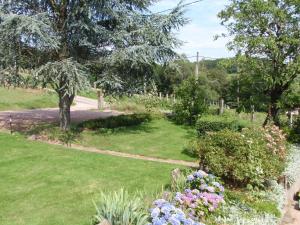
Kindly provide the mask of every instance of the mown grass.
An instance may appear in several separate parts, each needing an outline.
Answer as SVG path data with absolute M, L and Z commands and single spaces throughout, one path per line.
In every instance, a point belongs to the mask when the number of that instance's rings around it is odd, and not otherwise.
M 0 186 L 0 225 L 89 225 L 92 217 L 95 212 L 93 204 L 93 200 L 97 201 L 97 196 L 100 191 L 110 191 L 125 188 L 131 192 L 138 190 L 144 190 L 147 196 L 158 190 L 163 186 L 170 182 L 170 172 L 175 166 L 139 160 L 128 159 L 83 152 L 36 142 L 29 141 L 20 136 L 11 136 L 7 134 L 0 133 L 0 175 L 1 179 Z
M 110 129 L 95 131 L 86 130 L 81 133 L 79 141 L 81 145 L 96 147 L 100 149 L 118 151 L 123 152 L 167 159 L 172 159 L 193 161 L 197 160 L 184 152 L 184 149 L 187 145 L 196 135 L 194 129 L 190 127 L 181 126 L 177 125 L 166 119 L 161 118 L 159 119 L 153 119 L 152 121 L 136 126 L 117 129 Z
M 29 109 L 57 107 L 58 102 L 57 97 L 54 93 L 48 93 L 42 90 L 25 89 L 19 88 L 12 88 L 8 89 L 6 88 L 0 87 L 0 111 L 9 110 Z

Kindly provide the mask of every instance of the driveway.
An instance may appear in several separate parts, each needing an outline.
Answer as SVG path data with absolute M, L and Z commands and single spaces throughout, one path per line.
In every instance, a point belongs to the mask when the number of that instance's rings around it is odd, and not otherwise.
M 9 129 L 10 127 L 10 118 L 11 118 L 13 129 L 16 130 L 25 129 L 33 125 L 41 123 L 59 123 L 59 112 L 58 108 L 46 108 L 44 109 L 23 110 L 19 111 L 0 111 L 0 128 L 4 128 Z M 121 114 L 120 112 L 114 111 L 107 109 L 100 112 L 97 108 L 97 100 L 79 96 L 77 96 L 74 100 L 75 105 L 71 107 L 71 120 L 76 123 L 87 120 L 100 118 L 104 118 Z

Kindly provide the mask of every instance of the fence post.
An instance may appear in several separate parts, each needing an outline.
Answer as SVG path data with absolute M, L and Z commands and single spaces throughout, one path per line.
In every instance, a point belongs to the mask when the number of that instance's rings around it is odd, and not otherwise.
M 161 101 L 162 98 L 162 94 L 163 93 L 159 92 L 159 97 Z
M 103 93 L 101 89 L 97 89 L 97 93 L 98 107 L 99 111 L 100 110 L 104 109 L 104 98 Z
M 167 102 L 169 99 L 169 94 L 167 92 L 166 96 Z
M 224 100 L 222 97 L 219 102 L 219 113 L 221 116 L 224 112 Z
M 254 122 L 255 118 L 255 109 L 254 105 L 251 105 L 251 122 Z
M 293 114 L 291 110 L 289 113 L 289 124 L 292 129 L 293 126 Z

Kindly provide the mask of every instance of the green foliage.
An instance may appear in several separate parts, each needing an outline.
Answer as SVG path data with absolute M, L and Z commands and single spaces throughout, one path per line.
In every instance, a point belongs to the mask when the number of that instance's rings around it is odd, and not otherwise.
M 222 130 L 227 129 L 234 131 L 240 131 L 244 128 L 249 126 L 249 122 L 244 120 L 238 119 L 234 117 L 229 116 L 205 115 L 199 118 L 196 123 L 196 129 L 199 135 L 205 135 L 207 131 L 208 132 L 214 132 Z
M 279 152 L 274 152 L 270 149 L 269 149 L 265 131 L 262 129 L 246 129 L 241 133 L 228 130 L 224 130 L 204 136 L 199 139 L 199 148 L 200 162 L 204 167 L 206 167 L 218 176 L 223 178 L 232 185 L 251 188 L 251 186 L 259 188 L 263 187 L 264 182 L 269 179 L 277 179 L 282 173 L 284 166 L 284 160 Z
M 208 106 L 205 100 L 209 97 L 205 85 L 205 80 L 197 80 L 196 81 L 194 77 L 190 77 L 189 79 L 183 82 L 176 92 L 177 100 L 176 104 L 174 104 L 173 112 L 174 114 L 174 119 L 177 123 L 182 124 L 187 124 L 191 125 L 195 123 L 199 115 L 203 114 L 208 110 Z
M 251 106 L 254 106 L 255 111 L 260 111 L 264 112 L 267 111 L 268 105 L 270 98 L 263 93 L 266 88 L 266 84 L 262 80 L 260 74 L 254 73 L 248 73 L 244 72 L 239 75 L 233 76 L 229 83 L 225 92 L 225 98 L 226 104 L 228 104 L 231 108 L 235 108 L 238 112 L 251 112 L 252 109 Z M 239 98 L 239 106 L 237 103 L 237 98 Z
M 99 202 L 96 207 L 97 212 L 95 218 L 95 223 L 93 224 L 98 224 L 102 222 L 106 221 L 110 224 L 115 225 L 145 225 L 148 219 L 147 210 L 143 207 L 145 207 L 144 202 L 141 198 L 136 196 L 132 196 L 127 192 L 122 189 L 118 191 L 111 194 L 105 193 L 101 193 L 100 196 Z
M 142 2 L 133 0 L 127 1 L 67 1 L 62 4 L 55 1 L 38 1 L 33 4 L 31 0 L 11 0 L 0 4 L 0 39 L 1 43 L 0 50 L 4 49 L 6 53 L 13 53 L 9 61 L 1 62 L 6 54 L 0 54 L 0 70 L 12 67 L 17 75 L 20 67 L 28 67 L 37 69 L 37 77 L 43 84 L 48 83 L 59 93 L 60 125 L 62 129 L 67 130 L 70 126 L 70 106 L 77 92 L 85 88 L 90 80 L 82 66 L 88 63 L 89 68 L 96 64 L 102 64 L 103 69 L 100 77 L 95 76 L 103 86 L 118 87 L 122 84 L 122 78 L 131 76 L 130 72 L 118 77 L 120 70 L 115 70 L 121 63 L 135 67 L 142 64 L 149 65 L 155 62 L 163 62 L 172 60 L 178 56 L 173 49 L 177 47 L 182 43 L 174 35 L 173 31 L 177 30 L 188 22 L 184 15 L 182 2 L 167 14 L 146 14 L 153 1 L 149 0 Z M 28 61 L 21 64 L 22 57 L 26 54 L 33 57 L 27 57 Z M 130 80 L 135 82 L 135 77 Z
M 86 121 L 79 124 L 78 127 L 85 129 L 95 130 L 102 129 L 112 129 L 124 127 L 135 126 L 142 124 L 142 123 L 151 121 L 151 116 L 148 114 L 128 114 L 130 115 L 126 115 L 112 116 L 107 118 L 103 118 L 92 120 Z
M 300 36 L 300 25 L 299 2 L 287 0 L 274 1 L 270 0 L 259 0 L 251 1 L 247 0 L 233 1 L 222 11 L 218 13 L 223 25 L 227 28 L 229 36 L 232 36 L 232 40 L 229 44 L 229 49 L 239 53 L 237 59 L 239 67 L 242 73 L 248 73 L 249 75 L 258 76 L 262 87 L 261 93 L 265 95 L 269 98 L 269 104 L 268 115 L 266 122 L 272 120 L 279 126 L 279 104 L 282 97 L 296 80 L 300 73 L 300 44 L 299 40 Z M 251 93 L 255 94 L 256 82 Z
M 23 15 L 18 12 L 10 12 L 0 4 L 0 43 L 1 41 L 0 49 L 2 53 L 0 55 L 0 65 L 4 68 L 18 76 L 18 69 L 28 63 L 32 61 L 34 57 L 27 52 L 31 52 L 33 45 L 42 50 L 47 51 L 51 50 L 58 49 L 59 45 L 59 38 L 55 35 L 51 26 L 51 22 L 49 18 L 46 13 L 38 13 L 31 15 Z M 34 65 L 37 62 L 33 62 Z
M 134 95 L 129 97 L 127 96 L 108 96 L 106 97 L 106 101 L 110 103 L 111 108 L 122 112 L 135 113 L 150 113 L 154 115 L 154 114 L 159 116 L 161 114 L 165 111 L 171 109 L 171 108 L 173 104 L 173 99 L 166 100 L 165 98 L 161 99 L 154 95 L 148 94 L 146 95 Z
M 175 60 L 174 62 L 162 65 L 155 65 L 153 70 L 154 76 L 153 78 L 157 86 L 158 92 L 165 94 L 172 94 L 176 92 L 176 88 L 185 80 L 194 75 L 195 71 L 195 62 L 190 61 L 183 55 L 179 60 Z M 215 60 L 202 60 L 199 64 L 201 77 L 206 77 L 208 81 L 206 85 L 206 89 L 210 92 L 213 97 L 213 100 L 215 100 L 222 96 L 226 87 L 229 76 L 230 71 L 226 71 L 221 65 L 219 65 L 222 59 Z
M 191 169 L 182 169 L 177 176 L 172 179 L 171 190 L 173 194 L 179 192 L 183 193 L 186 189 L 188 187 L 187 180 L 187 176 L 192 173 Z
M 76 95 L 80 91 L 85 89 L 90 86 L 87 78 L 87 74 L 83 66 L 77 62 L 71 59 L 67 59 L 65 60 L 53 62 L 50 62 L 46 64 L 37 69 L 35 76 L 36 79 L 44 85 L 48 84 L 58 93 L 62 96 L 69 96 Z M 62 86 L 62 82 L 64 83 Z
M 280 104 L 281 108 L 290 110 L 291 109 L 300 108 L 300 76 L 299 78 L 295 80 L 295 81 L 290 87 L 284 94 L 281 99 Z
M 226 200 L 229 202 L 234 202 L 238 204 L 244 208 L 247 208 L 255 211 L 262 214 L 264 213 L 273 215 L 279 218 L 281 217 L 281 213 L 279 209 L 278 208 L 277 203 L 268 199 L 267 196 L 268 194 L 272 195 L 273 193 L 273 189 L 269 189 L 265 191 L 263 190 L 258 191 L 260 192 L 250 191 L 246 191 L 240 192 L 242 191 L 228 190 L 226 192 Z M 257 194 L 258 196 L 255 195 Z
M 294 123 L 292 128 L 288 126 L 285 126 L 284 128 L 285 132 L 287 135 L 287 139 L 292 143 L 300 143 L 300 117 L 298 117 L 294 122 Z
M 257 211 L 258 212 L 263 212 L 274 215 L 278 218 L 282 217 L 281 216 L 281 212 L 278 209 L 275 203 L 274 202 L 266 201 L 258 201 L 256 202 L 251 204 L 251 207 Z

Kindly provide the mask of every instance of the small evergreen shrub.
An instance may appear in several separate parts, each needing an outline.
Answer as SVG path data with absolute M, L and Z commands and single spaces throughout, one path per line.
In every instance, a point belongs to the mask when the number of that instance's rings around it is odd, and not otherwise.
M 241 132 L 232 131 L 227 129 L 204 136 L 199 139 L 199 148 L 200 162 L 202 166 L 231 184 L 235 186 L 252 188 L 250 187 L 263 188 L 266 181 L 270 179 L 277 179 L 281 174 L 283 172 L 285 159 L 285 142 L 281 143 L 279 147 L 274 146 L 273 137 L 282 134 L 277 134 L 278 130 L 269 128 L 272 130 L 264 129 L 253 128 L 249 129 L 245 129 Z
M 151 121 L 151 116 L 148 114 L 130 114 L 128 115 L 124 115 L 114 116 L 106 118 L 101 118 L 93 120 L 86 121 L 79 124 L 79 127 L 85 129 L 95 130 L 103 128 L 106 129 L 112 129 L 122 127 L 136 126 L 142 124 L 142 123 Z
M 194 76 L 189 78 L 189 79 L 183 82 L 176 92 L 177 100 L 173 107 L 173 118 L 177 124 L 183 124 L 194 125 L 199 115 L 201 115 L 208 110 L 208 106 L 205 100 L 208 96 L 206 89 L 202 86 L 204 81 L 199 80 L 195 80 Z
M 205 135 L 206 132 L 213 132 L 220 131 L 226 129 L 228 129 L 234 131 L 240 131 L 244 128 L 249 126 L 248 121 L 240 120 L 233 117 L 224 116 L 210 115 L 206 115 L 199 118 L 196 123 L 196 129 L 199 135 Z

